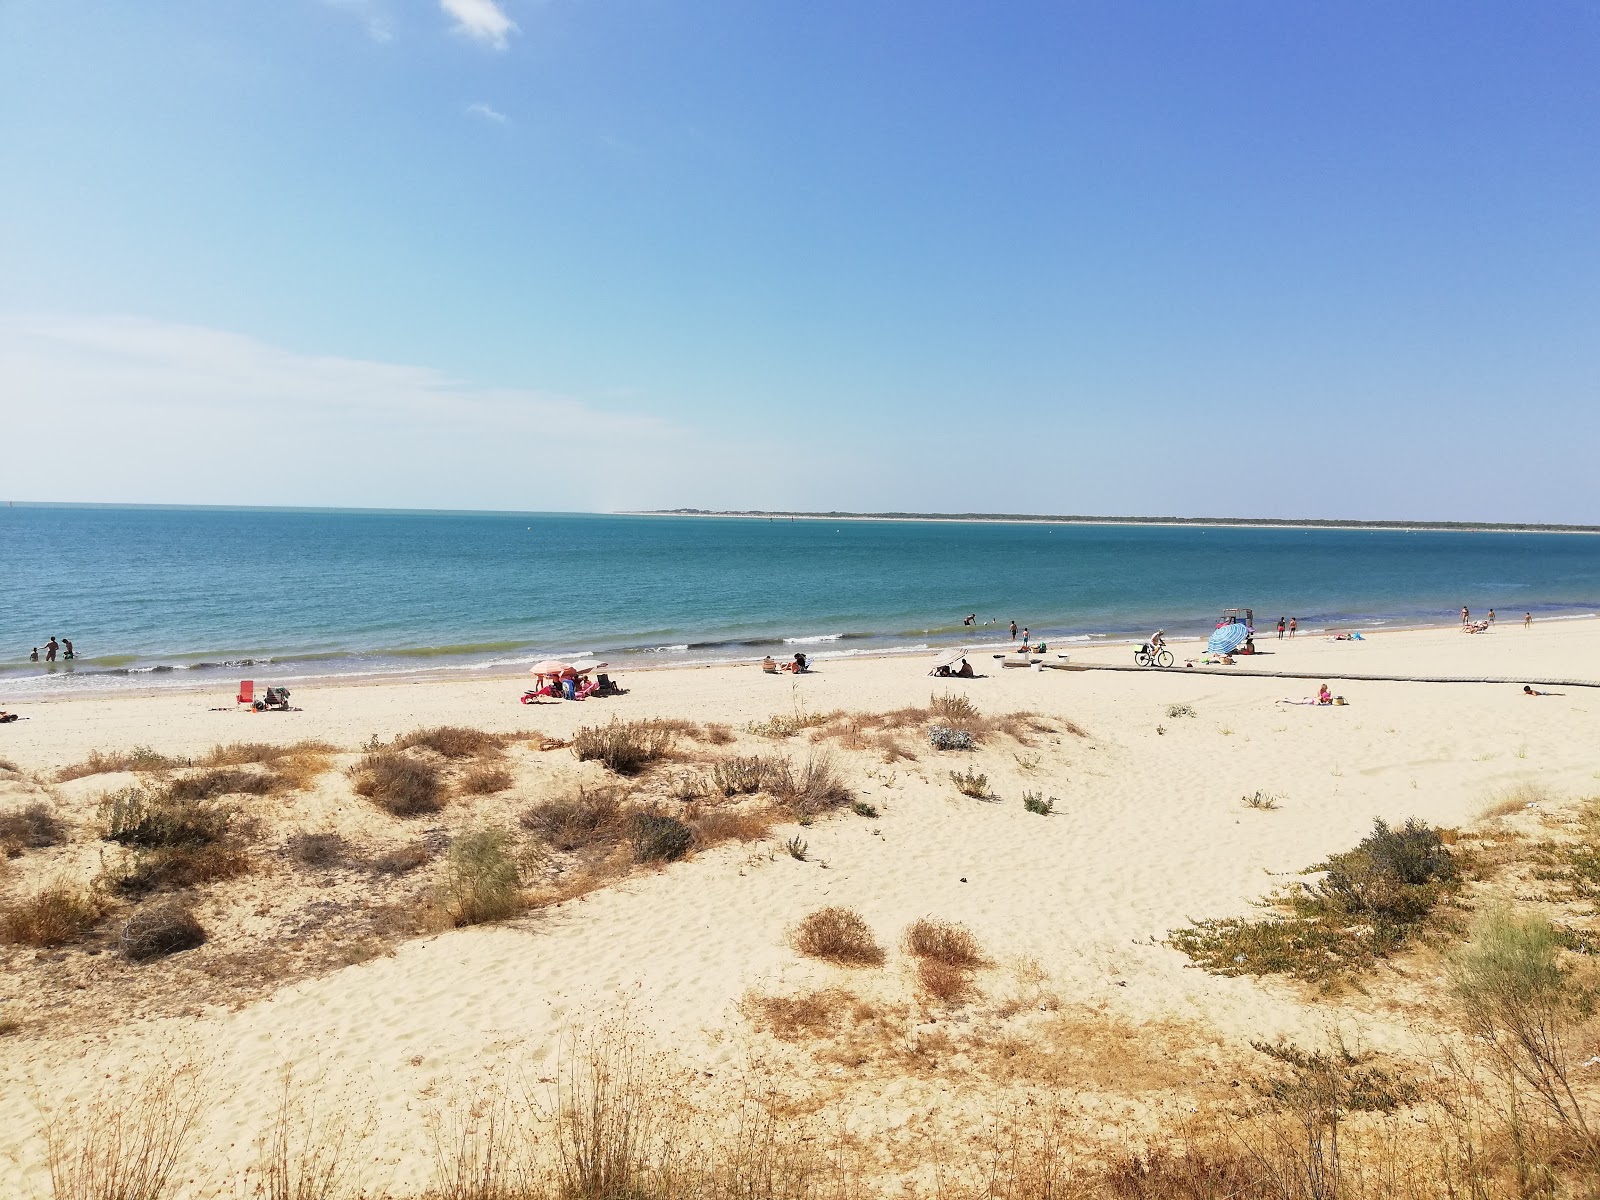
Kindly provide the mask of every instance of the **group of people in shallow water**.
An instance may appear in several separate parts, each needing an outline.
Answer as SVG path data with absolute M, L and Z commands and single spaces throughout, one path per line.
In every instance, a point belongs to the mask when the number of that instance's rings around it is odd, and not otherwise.
M 45 645 L 43 662 L 55 662 L 59 651 L 63 661 L 72 661 L 76 656 L 72 641 L 68 639 L 63 639 L 59 642 L 53 635 Z M 33 647 L 28 661 L 35 662 L 40 662 L 40 647 Z

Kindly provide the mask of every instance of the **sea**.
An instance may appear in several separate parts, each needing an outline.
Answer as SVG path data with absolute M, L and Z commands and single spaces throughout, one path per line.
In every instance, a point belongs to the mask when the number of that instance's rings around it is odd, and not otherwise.
M 604 660 L 614 670 L 809 654 L 821 659 L 1007 645 L 1011 620 L 1054 645 L 1140 639 L 1160 626 L 1171 636 L 1206 633 L 1226 607 L 1250 607 L 1260 628 L 1294 615 L 1303 631 L 1453 624 L 1463 605 L 1509 623 L 1600 613 L 1600 536 L 1500 532 L 516 513 L 16 504 L 0 508 L 0 701 L 133 688 L 210 688 L 242 678 L 286 684 L 383 676 L 523 672 L 542 658 Z M 76 660 L 51 664 L 28 660 L 51 636 L 74 641 Z

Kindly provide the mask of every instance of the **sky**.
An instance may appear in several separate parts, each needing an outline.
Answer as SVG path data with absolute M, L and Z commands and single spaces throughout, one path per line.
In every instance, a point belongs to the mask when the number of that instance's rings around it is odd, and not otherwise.
M 0 500 L 606 511 L 646 507 L 1600 522 L 1600 0 L 1316 0 L 754 3 L 744 0 L 143 0 L 135 5 L 0 1 Z

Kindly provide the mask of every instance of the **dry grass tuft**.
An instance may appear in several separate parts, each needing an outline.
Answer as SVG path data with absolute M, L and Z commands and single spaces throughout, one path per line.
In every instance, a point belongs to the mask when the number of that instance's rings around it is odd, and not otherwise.
M 693 842 L 693 833 L 689 826 L 669 815 L 653 811 L 637 811 L 631 814 L 629 821 L 629 837 L 636 860 L 640 862 L 674 862 L 687 854 Z
M 726 841 L 750 842 L 762 840 L 769 836 L 774 822 L 771 815 L 763 812 L 714 809 L 706 812 L 696 812 L 689 815 L 689 822 L 696 844 L 707 847 Z
M 178 802 L 209 799 L 226 795 L 267 795 L 282 788 L 282 781 L 273 775 L 230 768 L 211 768 L 171 781 L 164 790 L 167 800 Z
M 67 828 L 46 803 L 35 801 L 22 808 L 0 813 L 0 857 L 15 857 L 30 849 L 39 849 L 63 843 L 67 840 Z
M 757 755 L 727 757 L 714 762 L 709 774 L 709 787 L 727 797 L 758 793 L 775 777 L 779 769 L 778 761 L 769 756 Z
M 803 766 L 796 768 L 792 762 L 784 760 L 773 765 L 766 786 L 777 803 L 798 815 L 807 816 L 842 806 L 852 802 L 853 794 L 845 784 L 832 756 L 825 752 L 808 754 Z
M 369 860 L 367 867 L 375 873 L 394 876 L 402 875 L 425 866 L 432 859 L 432 853 L 426 844 L 420 841 L 405 844 L 380 854 Z
M 206 942 L 206 933 L 189 907 L 179 901 L 168 901 L 139 910 L 125 922 L 119 938 L 120 947 L 125 957 L 134 962 L 143 963 L 198 947 Z
M 421 749 L 431 751 L 447 759 L 457 760 L 498 756 L 506 744 L 517 739 L 522 735 L 497 734 L 461 726 L 440 726 L 415 730 L 395 738 L 392 744 L 394 750 Z
M 1523 781 L 1494 791 L 1489 794 L 1483 807 L 1477 814 L 1478 819 L 1484 820 L 1506 816 L 1549 804 L 1553 798 L 1548 788 L 1541 783 L 1530 781 Z
M 60 879 L 30 896 L 13 902 L 0 909 L 0 942 L 44 948 L 59 946 L 76 941 L 89 932 L 101 919 L 103 911 L 100 901 L 93 891 Z
M 462 794 L 473 795 L 486 795 L 498 793 L 508 789 L 514 784 L 514 777 L 511 772 L 502 767 L 491 765 L 479 765 L 466 772 L 458 783 L 458 789 Z
M 356 794 L 368 798 L 391 815 L 402 817 L 438 812 L 442 807 L 442 783 L 438 768 L 397 751 L 380 750 L 366 755 L 351 771 Z
M 622 837 L 624 808 L 620 794 L 616 788 L 593 788 L 580 785 L 572 793 L 531 806 L 519 819 L 522 827 L 536 834 L 557 850 L 572 851 L 595 845 L 611 845 Z
M 136 1090 L 120 1094 L 104 1091 L 87 1103 L 72 1102 L 48 1115 L 44 1130 L 53 1200 L 170 1200 L 180 1189 L 180 1167 L 191 1146 L 192 1133 L 210 1097 L 198 1070 L 187 1067 L 176 1070 L 163 1068 L 149 1075 Z
M 320 740 L 307 739 L 284 745 L 238 742 L 218 745 L 200 759 L 200 765 L 210 767 L 234 767 L 246 765 L 262 765 L 270 768 L 278 790 L 304 791 L 333 766 L 331 758 L 338 748 Z
M 781 1040 L 795 1042 L 807 1037 L 827 1036 L 838 1029 L 857 1000 L 852 994 L 841 989 L 826 989 L 790 996 L 747 995 L 742 1006 L 752 1021 Z
M 965 969 L 986 966 L 989 961 L 974 935 L 964 925 L 922 917 L 908 927 L 904 937 L 904 945 L 907 952 L 918 957 Z
M 101 798 L 99 809 L 105 838 L 130 849 L 132 857 L 108 873 L 113 887 L 127 895 L 139 895 L 158 890 L 183 888 L 237 876 L 249 868 L 249 857 L 234 832 L 235 811 L 206 798 L 174 797 L 168 791 L 152 794 L 137 786 L 109 794 Z
M 666 756 L 672 749 L 679 727 L 675 722 L 659 720 L 623 721 L 614 718 L 605 726 L 584 726 L 577 730 L 572 741 L 572 748 L 579 761 L 598 761 L 617 774 L 626 775 L 636 774 L 652 763 Z
M 960 967 L 932 958 L 924 958 L 918 962 L 917 975 L 919 987 L 929 997 L 950 1005 L 963 1003 L 974 995 L 975 989 L 969 972 Z
M 157 772 L 188 765 L 187 761 L 162 754 L 146 746 L 137 746 L 128 751 L 106 753 L 96 750 L 90 752 L 84 761 L 58 769 L 55 777 L 57 781 L 64 782 L 97 774 L 126 771 Z
M 795 949 L 806 955 L 849 966 L 881 966 L 885 960 L 885 952 L 877 943 L 870 928 L 860 914 L 851 909 L 840 907 L 827 907 L 810 914 L 801 921 L 792 938 Z
M 734 732 L 729 725 L 718 723 L 708 723 L 703 728 L 700 739 L 711 745 L 724 745 L 732 743 L 735 739 Z
M 335 832 L 318 833 L 297 833 L 287 838 L 286 847 L 289 857 L 301 866 L 314 869 L 325 869 L 347 865 L 350 858 L 351 847 L 345 838 Z

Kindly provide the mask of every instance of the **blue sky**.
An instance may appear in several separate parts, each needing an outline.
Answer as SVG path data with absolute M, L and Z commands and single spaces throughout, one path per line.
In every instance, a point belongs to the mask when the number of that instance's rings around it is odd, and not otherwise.
M 6 499 L 578 509 L 672 506 L 1600 521 L 1593 455 L 1600 413 L 1600 2 L 1496 3 L 806 3 L 525 0 L 153 0 L 117 6 L 0 0 L 0 411 L 7 433 Z

